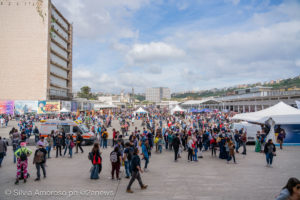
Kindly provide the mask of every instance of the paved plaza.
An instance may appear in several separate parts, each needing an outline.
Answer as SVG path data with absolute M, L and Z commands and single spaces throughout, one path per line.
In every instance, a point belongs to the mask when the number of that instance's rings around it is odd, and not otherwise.
M 91 146 L 84 146 L 84 153 L 74 154 L 72 159 L 67 157 L 54 158 L 54 151 L 51 152 L 52 159 L 47 160 L 47 178 L 43 179 L 39 182 L 34 182 L 36 175 L 36 168 L 32 163 L 33 155 L 29 160 L 29 172 L 31 176 L 25 185 L 21 180 L 19 185 L 14 185 L 16 171 L 16 167 L 12 161 L 12 150 L 9 146 L 8 154 L 4 159 L 2 168 L 0 168 L 0 199 L 64 199 L 68 198 L 77 199 L 192 199 L 215 200 L 236 200 L 253 199 L 266 200 L 273 199 L 279 193 L 281 189 L 286 183 L 289 177 L 300 177 L 300 147 L 285 147 L 283 151 L 278 151 L 278 156 L 274 158 L 274 168 L 265 168 L 265 158 L 264 154 L 254 153 L 254 146 L 248 146 L 248 152 L 247 156 L 237 155 L 237 160 L 238 164 L 227 164 L 225 160 L 221 160 L 217 158 L 212 158 L 209 151 L 204 153 L 204 158 L 192 163 L 187 162 L 187 153 L 184 152 L 181 159 L 176 164 L 173 160 L 173 152 L 165 151 L 161 154 L 152 153 L 149 166 L 149 172 L 142 174 L 142 179 L 144 183 L 149 185 L 148 190 L 140 190 L 137 181 L 133 185 L 134 194 L 126 194 L 126 187 L 130 180 L 124 178 L 124 168 L 122 167 L 122 181 L 114 181 L 110 180 L 110 173 L 111 167 L 109 159 L 109 154 L 113 148 L 110 147 L 106 150 L 102 150 L 103 164 L 103 169 L 98 180 L 89 180 L 91 164 L 87 157 L 88 152 L 91 150 Z M 30 146 L 31 150 L 35 150 L 35 146 Z M 2 137 L 4 129 L 0 129 Z

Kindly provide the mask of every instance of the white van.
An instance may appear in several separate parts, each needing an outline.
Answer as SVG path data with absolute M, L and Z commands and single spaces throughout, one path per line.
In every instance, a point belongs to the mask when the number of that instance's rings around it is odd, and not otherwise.
M 230 128 L 233 134 L 235 130 L 239 130 L 238 131 L 242 128 L 244 128 L 244 129 L 247 133 L 247 142 L 254 142 L 256 141 L 256 137 L 257 131 L 260 131 L 261 133 L 261 126 L 256 124 L 252 124 L 247 122 L 241 122 L 237 123 L 232 123 L 230 127 Z
M 40 129 L 40 133 L 42 137 L 46 137 L 50 134 L 53 129 L 54 131 L 64 129 L 65 133 L 68 134 L 72 134 L 72 135 L 75 140 L 78 131 L 79 132 L 80 132 L 83 138 L 83 143 L 86 144 L 91 144 L 94 142 L 95 138 L 95 136 L 93 132 L 89 131 L 89 130 L 86 126 L 82 124 L 78 124 L 73 121 L 69 120 L 46 120 L 46 121 L 42 123 Z

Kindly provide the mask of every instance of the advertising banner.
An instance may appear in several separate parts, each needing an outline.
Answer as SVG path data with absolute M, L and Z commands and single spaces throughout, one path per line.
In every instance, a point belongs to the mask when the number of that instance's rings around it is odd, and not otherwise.
M 71 112 L 77 112 L 78 107 L 78 103 L 74 101 L 72 101 L 71 106 Z
M 38 107 L 38 101 L 30 101 L 24 100 L 26 101 L 15 101 L 15 114 L 20 115 L 26 114 L 29 113 L 37 113 Z
M 0 114 L 9 114 L 13 115 L 14 113 L 14 101 L 0 101 Z
M 59 113 L 60 109 L 60 102 L 58 101 L 38 101 L 38 114 L 44 114 Z

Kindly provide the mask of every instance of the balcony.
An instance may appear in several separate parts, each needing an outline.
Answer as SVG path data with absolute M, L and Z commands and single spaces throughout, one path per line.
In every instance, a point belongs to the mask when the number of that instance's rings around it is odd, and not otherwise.
M 73 98 L 73 94 L 68 92 L 66 91 L 68 90 L 62 90 L 50 89 L 48 90 L 49 98 L 52 100 L 71 100 Z

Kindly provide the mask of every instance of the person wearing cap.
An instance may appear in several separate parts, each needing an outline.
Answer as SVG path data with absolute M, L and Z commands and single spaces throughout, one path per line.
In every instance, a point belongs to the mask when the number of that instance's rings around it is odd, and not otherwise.
M 38 141 L 37 145 L 38 147 L 38 148 L 35 152 L 33 162 L 36 166 L 37 172 L 37 179 L 36 177 L 35 181 L 39 181 L 40 179 L 40 168 L 42 168 L 43 174 L 45 179 L 46 177 L 46 172 L 45 165 L 47 152 L 45 148 L 44 147 L 44 143 L 42 141 Z
M 26 180 L 28 175 L 27 169 L 28 165 L 28 155 L 29 157 L 32 153 L 32 151 L 26 147 L 26 142 L 21 142 L 20 146 L 22 147 L 17 150 L 16 149 L 15 155 L 17 159 L 17 171 L 16 180 L 15 184 L 18 184 L 21 177 L 22 171 L 23 173 L 24 184 L 25 182 L 26 184 Z

